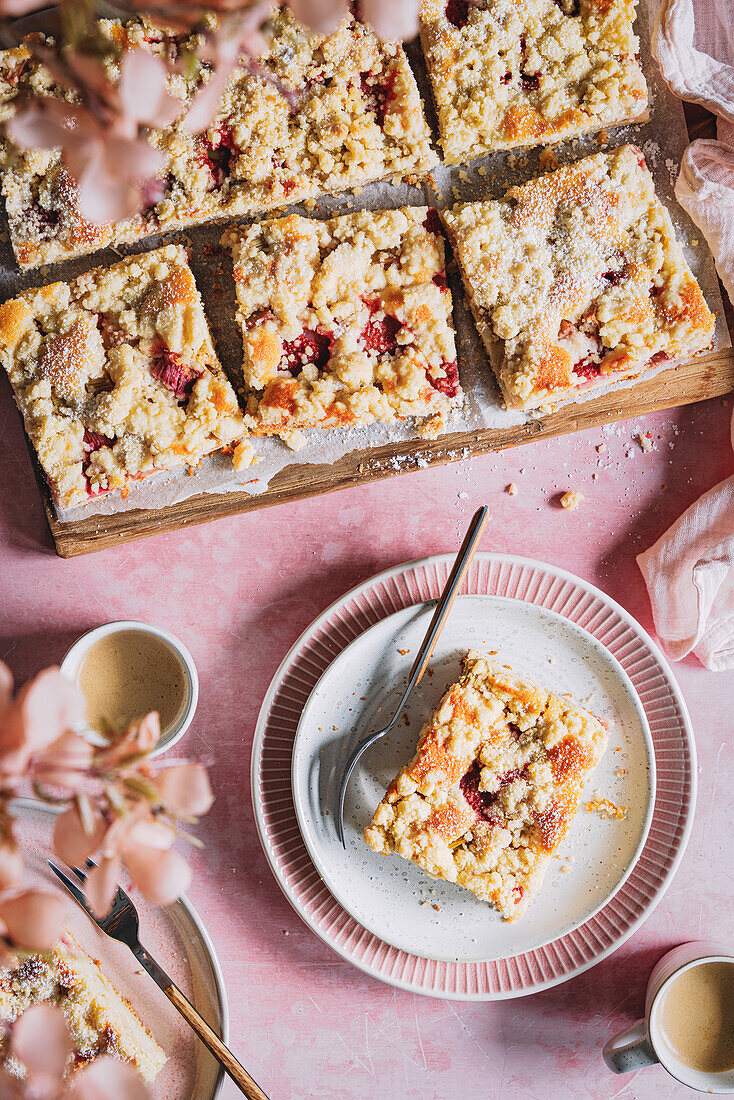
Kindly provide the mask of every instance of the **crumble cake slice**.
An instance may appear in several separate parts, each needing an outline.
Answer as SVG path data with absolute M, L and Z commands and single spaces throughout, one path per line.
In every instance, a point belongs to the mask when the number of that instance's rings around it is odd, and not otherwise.
M 412 417 L 431 417 L 436 431 L 445 413 L 460 400 L 450 292 L 445 279 L 444 242 L 434 208 L 419 207 L 375 212 L 364 211 L 323 221 L 293 215 L 227 231 L 223 241 L 232 246 L 239 319 L 244 343 L 244 380 L 249 395 L 246 422 L 254 435 L 278 434 L 296 446 L 299 430 L 311 427 L 353 426 Z
M 15 970 L 0 974 L 0 1021 L 6 1028 L 0 1028 L 0 1066 L 13 1077 L 22 1077 L 23 1069 L 7 1048 L 7 1027 L 27 1009 L 38 1004 L 52 1005 L 61 1009 L 70 1032 L 73 1052 L 68 1069 L 68 1074 L 106 1054 L 133 1065 L 146 1083 L 153 1081 L 167 1060 L 167 1056 L 129 1004 L 106 977 L 97 964 L 68 933 L 64 937 L 69 943 L 60 943 L 53 949 L 35 954 L 24 954 Z
M 573 702 L 571 697 L 552 694 L 502 665 L 474 651 L 468 651 L 461 679 L 448 690 L 421 733 L 416 755 L 391 784 L 364 835 L 368 845 L 381 854 L 395 852 L 434 876 L 460 885 L 495 907 L 508 921 L 521 916 L 534 892 L 539 888 L 553 852 L 562 841 L 580 805 L 585 778 L 601 759 L 607 744 L 607 730 L 602 721 Z
M 6 138 L 0 145 L 3 190 L 15 253 L 21 268 L 31 267 L 216 218 L 255 213 L 392 176 L 421 175 L 437 164 L 417 87 L 402 46 L 378 40 L 370 28 L 348 15 L 332 36 L 309 35 L 285 7 L 276 8 L 264 35 L 271 45 L 255 67 L 274 78 L 270 81 L 243 67 L 234 69 L 215 119 L 204 135 L 191 134 L 181 118 L 165 128 L 150 130 L 149 141 L 168 161 L 167 175 L 151 183 L 148 209 L 121 224 L 91 225 L 79 212 L 75 183 L 65 169 L 59 151 L 19 151 Z M 143 19 L 123 25 L 118 21 L 100 20 L 99 30 L 111 42 L 110 77 L 118 80 L 121 54 L 131 48 L 151 51 L 173 64 L 180 56 L 193 54 L 202 43 L 198 35 L 175 35 Z M 31 57 L 27 45 L 0 53 L 0 121 L 9 117 L 16 97 L 71 96 L 54 83 L 47 69 Z M 169 92 L 185 106 L 210 75 L 209 63 L 201 60 L 189 77 L 178 71 L 169 77 Z
M 55 499 L 62 508 L 82 503 L 103 493 L 122 488 L 124 496 L 136 479 L 181 465 L 197 465 L 202 456 L 243 439 L 246 431 L 236 396 L 217 359 L 199 294 L 183 247 L 172 245 L 131 257 L 108 268 L 89 271 L 74 280 L 31 289 L 0 306 L 0 359 L 8 374 L 27 431 Z M 250 445 L 242 441 L 235 450 L 235 467 L 250 463 Z
M 457 205 L 444 216 L 474 316 L 507 404 L 527 410 L 574 399 L 600 385 L 636 377 L 666 361 L 690 357 L 711 345 L 715 320 L 678 244 L 669 214 L 655 194 L 654 183 L 641 151 L 630 144 L 608 152 L 594 155 L 508 190 L 503 198 Z
M 647 85 L 636 57 L 640 45 L 633 31 L 637 0 L 476 0 L 422 0 L 421 38 L 437 107 L 441 140 L 447 162 L 455 163 L 498 150 L 552 143 L 632 121 L 646 112 Z

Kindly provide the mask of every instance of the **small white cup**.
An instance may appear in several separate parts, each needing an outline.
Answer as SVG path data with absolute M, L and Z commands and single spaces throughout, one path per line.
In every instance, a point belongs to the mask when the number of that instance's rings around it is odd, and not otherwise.
M 150 753 L 151 757 L 168 750 L 182 737 L 191 724 L 197 707 L 199 690 L 198 673 L 191 653 L 176 636 L 166 630 L 141 621 L 123 620 L 104 624 L 85 633 L 68 650 L 61 663 L 61 671 L 74 682 L 78 682 L 82 664 L 92 646 L 102 638 L 117 632 L 138 631 L 155 637 L 166 644 L 174 653 L 184 672 L 184 700 L 173 723 L 163 732 L 155 749 Z M 83 733 L 93 744 L 104 745 L 108 742 L 95 730 L 85 725 Z
M 655 966 L 648 981 L 645 1006 L 645 1016 L 609 1040 L 603 1049 L 603 1057 L 609 1069 L 618 1074 L 636 1070 L 658 1063 L 678 1081 L 695 1090 L 711 1094 L 734 1094 L 734 1069 L 725 1072 L 707 1073 L 692 1068 L 681 1061 L 663 1036 L 661 1025 L 662 1009 L 666 993 L 672 981 L 684 971 L 708 962 L 727 962 L 732 964 L 732 980 L 734 980 L 734 950 L 715 942 L 699 941 L 680 945 L 664 955 Z

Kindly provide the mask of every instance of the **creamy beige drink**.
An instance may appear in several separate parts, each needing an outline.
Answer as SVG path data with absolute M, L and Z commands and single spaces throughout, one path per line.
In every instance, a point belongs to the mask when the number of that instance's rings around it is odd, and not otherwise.
M 730 962 L 712 960 L 690 968 L 672 980 L 664 997 L 660 1017 L 662 1038 L 685 1066 L 703 1073 L 717 1073 L 734 1070 L 734 959 Z
M 93 644 L 84 658 L 77 678 L 87 700 L 87 720 L 90 726 L 105 735 L 111 726 L 120 728 L 152 711 L 159 712 L 162 733 L 172 725 L 184 704 L 186 689 L 185 671 L 176 654 L 166 642 L 147 632 L 129 629 L 107 634 Z

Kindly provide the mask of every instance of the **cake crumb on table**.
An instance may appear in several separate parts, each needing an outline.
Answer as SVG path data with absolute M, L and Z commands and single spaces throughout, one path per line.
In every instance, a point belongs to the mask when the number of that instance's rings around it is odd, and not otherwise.
M 626 818 L 628 806 L 616 806 L 609 798 L 596 798 L 586 803 L 586 808 L 587 812 L 592 813 L 596 812 L 602 817 L 609 818 L 614 817 L 620 821 Z
M 585 498 L 581 493 L 575 490 L 568 490 L 561 495 L 559 503 L 561 507 L 570 511 L 576 510 Z

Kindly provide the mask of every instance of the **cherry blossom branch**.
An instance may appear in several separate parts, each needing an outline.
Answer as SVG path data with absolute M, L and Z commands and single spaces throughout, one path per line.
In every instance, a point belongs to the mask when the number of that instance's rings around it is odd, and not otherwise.
M 149 143 L 149 128 L 164 128 L 177 120 L 192 133 L 201 133 L 211 125 L 236 65 L 271 84 L 295 106 L 297 94 L 282 84 L 259 60 L 268 50 L 267 28 L 276 6 L 276 0 L 211 0 L 204 6 L 197 0 L 117 1 L 123 16 L 147 16 L 168 35 L 187 35 L 188 47 L 179 57 L 165 59 L 152 50 L 123 48 L 101 33 L 97 25 L 98 0 L 58 0 L 61 48 L 49 46 L 41 37 L 22 39 L 33 57 L 45 66 L 63 95 L 17 97 L 3 129 L 20 150 L 61 150 L 70 174 L 76 182 L 79 210 L 88 221 L 98 224 L 123 221 L 159 202 L 168 165 L 166 157 Z M 419 0 L 351 0 L 353 8 L 382 38 L 409 39 L 417 32 Z M 287 0 L 295 18 L 316 34 L 332 34 L 349 9 L 350 0 Z M 49 0 L 0 0 L 0 40 L 7 47 L 18 46 L 22 40 L 11 19 L 46 6 Z M 169 93 L 170 80 L 175 73 L 197 74 L 200 85 L 188 103 Z M 116 61 L 120 79 L 109 79 L 110 61 Z

